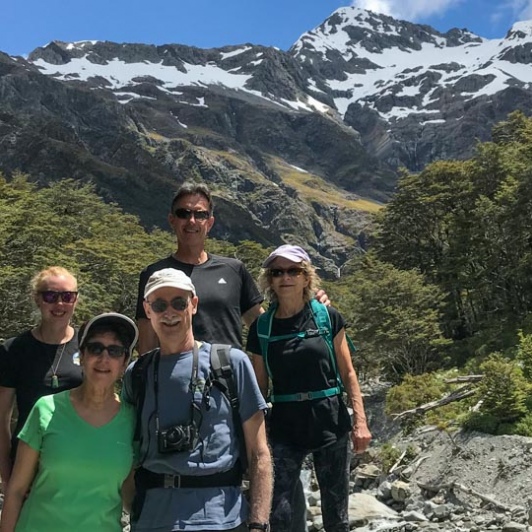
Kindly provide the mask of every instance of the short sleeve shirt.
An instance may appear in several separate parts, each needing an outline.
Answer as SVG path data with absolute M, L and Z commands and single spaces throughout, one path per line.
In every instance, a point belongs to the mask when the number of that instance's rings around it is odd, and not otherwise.
M 233 421 L 231 406 L 227 398 L 216 386 L 204 387 L 210 372 L 210 344 L 202 343 L 199 352 L 199 383 L 194 395 L 194 400 L 201 413 L 199 425 L 199 438 L 197 446 L 190 452 L 160 453 L 157 448 L 156 427 L 156 415 L 162 431 L 171 426 L 189 423 L 192 397 L 190 390 L 193 354 L 189 352 L 160 356 L 158 367 L 153 360 L 148 367 L 145 398 L 141 416 L 142 421 L 140 459 L 142 467 L 157 473 L 192 475 L 207 475 L 229 470 L 237 463 L 240 447 Z M 146 498 L 139 520 L 132 527 L 132 531 L 177 530 L 227 530 L 236 527 L 247 519 L 247 505 L 239 487 L 231 486 L 214 488 L 178 489 L 153 488 L 147 491 Z M 240 421 L 245 422 L 257 412 L 268 408 L 259 388 L 248 356 L 240 350 L 232 349 L 230 355 L 239 403 Z M 135 361 L 126 369 L 121 396 L 125 401 L 133 402 L 131 374 Z M 155 370 L 158 377 L 158 410 L 155 401 Z
M 193 319 L 193 329 L 195 338 L 203 341 L 229 344 L 240 348 L 242 344 L 242 315 L 255 305 L 262 303 L 263 299 L 253 279 L 242 262 L 236 259 L 214 255 L 208 255 L 208 259 L 205 263 L 197 265 L 183 263 L 170 256 L 149 266 L 140 273 L 136 314 L 137 319 L 146 317 L 143 305 L 143 296 L 146 283 L 151 274 L 164 268 L 174 268 L 182 271 L 189 276 L 194 284 L 199 300 L 198 310 Z
M 37 400 L 42 396 L 57 393 L 78 386 L 82 380 L 82 374 L 77 339 L 77 330 L 69 342 L 60 345 L 43 343 L 35 338 L 29 330 L 16 337 L 8 339 L 0 348 L 0 386 L 15 388 L 17 406 L 19 413 L 14 437 L 19 432 L 27 418 L 31 409 Z M 53 369 L 57 377 L 58 388 L 53 388 L 52 383 Z
M 19 435 L 20 439 L 39 452 L 39 467 L 29 495 L 22 508 L 16 528 L 16 532 L 65 532 L 69 531 L 84 532 L 104 531 L 109 532 L 121 532 L 122 528 L 120 521 L 122 510 L 121 485 L 131 470 L 133 462 L 133 434 L 135 419 L 133 406 L 122 403 L 118 412 L 107 424 L 96 428 L 79 416 L 70 400 L 70 391 L 40 398 L 32 409 L 24 426 Z

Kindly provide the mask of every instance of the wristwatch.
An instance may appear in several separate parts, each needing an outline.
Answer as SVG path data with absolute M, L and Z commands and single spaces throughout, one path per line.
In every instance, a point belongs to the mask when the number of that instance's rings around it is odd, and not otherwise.
M 251 522 L 247 525 L 249 530 L 259 530 L 265 532 L 269 532 L 270 528 L 270 526 L 269 522 L 263 523 L 255 522 Z

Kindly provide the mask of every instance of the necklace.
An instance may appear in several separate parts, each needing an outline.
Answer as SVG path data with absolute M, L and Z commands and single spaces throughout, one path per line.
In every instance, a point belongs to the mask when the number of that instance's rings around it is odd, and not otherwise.
M 58 376 L 56 372 L 61 361 L 63 355 L 65 351 L 66 346 L 68 342 L 65 342 L 62 346 L 61 352 L 58 360 L 54 369 L 54 362 L 57 355 L 57 349 L 53 359 L 50 368 L 52 372 L 51 381 L 51 387 L 54 389 L 58 388 L 59 386 Z
M 57 370 L 61 361 L 66 348 L 66 346 L 69 340 L 68 340 L 61 344 L 62 346 L 59 357 L 54 369 L 54 363 L 57 356 L 57 348 L 53 358 L 50 365 L 50 369 L 52 374 L 51 379 L 51 387 L 56 390 L 59 386 L 59 381 L 57 373 Z M 42 332 L 42 323 L 38 326 L 37 330 L 40 340 L 44 342 L 44 338 Z

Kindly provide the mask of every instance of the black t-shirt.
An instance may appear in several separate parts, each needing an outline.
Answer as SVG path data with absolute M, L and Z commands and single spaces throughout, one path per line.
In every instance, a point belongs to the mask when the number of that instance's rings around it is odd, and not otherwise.
M 235 259 L 213 255 L 208 255 L 208 259 L 205 263 L 198 265 L 183 263 L 170 256 L 150 265 L 140 273 L 136 314 L 137 319 L 146 317 L 143 305 L 145 284 L 153 272 L 166 268 L 174 268 L 182 271 L 190 277 L 195 287 L 199 300 L 197 313 L 193 316 L 193 331 L 196 339 L 212 343 L 224 343 L 239 347 L 242 343 L 242 315 L 248 310 L 257 304 L 262 303 L 263 299 L 253 279 L 241 261 Z
M 295 402 L 278 402 L 273 405 L 270 421 L 269 435 L 272 440 L 283 442 L 308 450 L 315 450 L 335 442 L 352 428 L 349 413 L 340 395 L 318 399 Z M 280 395 L 323 390 L 336 386 L 336 373 L 325 340 L 319 336 L 303 338 L 292 338 L 269 343 L 267 362 L 271 372 L 274 393 Z M 281 336 L 316 328 L 311 309 L 307 304 L 303 310 L 294 316 L 285 319 L 273 318 L 272 323 L 271 336 Z M 246 350 L 262 357 L 262 353 L 257 333 L 257 320 L 250 327 Z M 331 323 L 333 339 L 345 325 L 343 318 L 334 308 L 328 307 Z
M 4 344 L 0 346 L 0 386 L 11 388 L 15 389 L 18 412 L 17 425 L 13 437 L 19 432 L 26 420 L 32 407 L 40 397 L 76 387 L 82 383 L 82 374 L 77 339 L 77 330 L 69 342 L 60 345 L 43 343 L 35 338 L 29 330 L 20 335 L 6 340 Z M 58 388 L 52 388 L 52 367 L 57 375 Z

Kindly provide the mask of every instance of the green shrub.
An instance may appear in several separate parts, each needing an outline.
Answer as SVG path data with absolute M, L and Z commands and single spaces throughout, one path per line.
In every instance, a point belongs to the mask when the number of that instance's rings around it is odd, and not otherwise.
M 479 385 L 479 394 L 482 400 L 479 412 L 493 416 L 501 422 L 513 422 L 524 416 L 527 412 L 527 399 L 530 394 L 531 386 L 524 377 L 522 369 L 513 362 L 503 358 L 499 353 L 493 353 L 481 366 L 484 377 Z
M 379 463 L 383 472 L 388 473 L 391 468 L 397 461 L 401 455 L 401 450 L 398 448 L 388 443 L 384 443 L 379 450 L 377 457 Z
M 456 389 L 456 384 L 447 384 L 445 380 L 458 374 L 455 370 L 450 372 L 438 372 L 416 376 L 407 375 L 402 383 L 391 388 L 387 394 L 385 410 L 386 414 L 390 415 L 413 409 L 427 403 L 440 399 Z M 401 423 L 404 433 L 410 433 L 417 427 L 423 424 L 437 425 L 443 429 L 457 424 L 459 418 L 467 413 L 474 400 L 470 398 L 430 410 L 424 414 L 410 416 Z
M 527 414 L 516 423 L 514 433 L 521 436 L 532 437 L 532 412 Z
M 524 334 L 522 330 L 519 330 L 518 333 L 519 342 L 517 352 L 517 359 L 521 364 L 522 369 L 524 377 L 529 381 L 532 381 L 532 334 Z
M 492 415 L 479 412 L 472 412 L 468 415 L 464 417 L 463 424 L 463 428 L 467 430 L 482 432 L 488 434 L 497 434 L 497 431 L 499 423 L 499 419 Z

